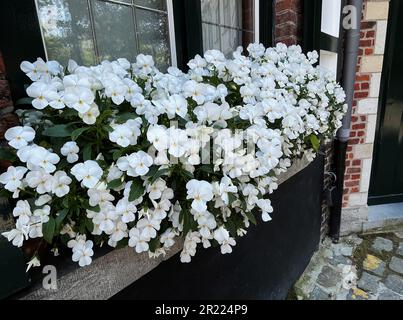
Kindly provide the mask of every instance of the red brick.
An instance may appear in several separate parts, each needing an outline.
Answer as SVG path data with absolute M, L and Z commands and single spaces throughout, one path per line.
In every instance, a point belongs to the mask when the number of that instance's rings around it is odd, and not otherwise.
M 365 55 L 372 55 L 374 53 L 374 49 L 372 48 L 366 48 L 365 51 Z
M 354 124 L 352 127 L 353 130 L 356 130 L 365 129 L 365 125 L 366 127 L 365 123 L 361 123 L 359 124 Z
M 360 181 L 356 180 L 354 181 L 346 181 L 345 185 L 348 187 L 354 187 L 359 186 Z
M 362 172 L 361 171 L 361 168 L 357 167 L 349 167 L 351 168 L 347 168 L 346 172 L 349 174 L 353 174 Z
M 353 160 L 352 165 L 355 166 L 361 166 L 361 160 L 355 159 L 357 160 Z
M 354 98 L 358 99 L 363 98 L 367 98 L 369 94 L 370 93 L 366 92 L 361 91 L 359 92 L 355 92 L 354 94 Z
M 361 177 L 361 175 L 352 175 L 351 178 L 351 180 L 359 180 Z
M 357 75 L 356 77 L 356 81 L 370 81 L 370 75 Z
M 366 33 L 366 37 L 369 38 L 374 38 L 375 36 L 375 31 L 373 30 L 368 31 Z
M 370 84 L 367 82 L 363 82 L 365 83 L 361 83 L 361 90 L 368 90 L 370 88 Z

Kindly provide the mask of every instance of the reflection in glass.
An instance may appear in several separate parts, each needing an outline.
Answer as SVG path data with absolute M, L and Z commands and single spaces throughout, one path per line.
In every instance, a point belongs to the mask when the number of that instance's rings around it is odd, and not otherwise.
M 46 48 L 49 59 L 53 60 L 57 60 L 62 64 L 66 65 L 69 59 L 73 58 L 80 64 L 89 65 L 95 63 L 95 58 L 94 43 L 92 37 L 90 19 L 86 1 L 68 0 L 37 0 L 38 4 L 38 15 L 42 29 Z
M 163 71 L 166 70 L 170 62 L 170 50 L 168 41 L 169 37 L 168 23 L 166 14 L 161 14 L 159 13 L 136 8 L 136 17 L 138 34 L 139 52 L 153 56 L 157 66 Z
M 100 60 L 112 60 L 120 58 L 126 58 L 133 62 L 137 54 L 135 39 L 135 31 L 132 8 L 128 6 L 95 0 L 92 7 L 95 26 L 96 41 Z
M 162 11 L 167 11 L 166 0 L 134 0 L 134 4 L 137 5 L 153 9 L 161 10 Z
M 170 64 L 169 27 L 166 0 L 120 0 L 116 2 L 97 0 L 37 0 L 38 13 L 41 29 L 43 33 L 47 55 L 50 60 L 58 60 L 65 66 L 70 58 L 83 65 L 92 65 L 106 59 L 110 60 L 122 57 L 134 61 L 137 53 L 152 54 L 156 61 L 156 65 L 163 70 Z
M 203 30 L 203 44 L 204 50 L 214 49 L 218 49 L 228 56 L 239 46 L 247 47 L 248 44 L 254 41 L 254 7 L 253 0 L 201 0 L 201 6 Z

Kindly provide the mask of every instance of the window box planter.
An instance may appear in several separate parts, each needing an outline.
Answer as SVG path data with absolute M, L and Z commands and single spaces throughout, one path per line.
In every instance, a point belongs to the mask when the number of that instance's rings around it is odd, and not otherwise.
M 67 255 L 65 259 L 57 258 L 58 282 L 58 290 L 45 290 L 42 286 L 43 274 L 35 274 L 33 286 L 13 297 L 26 300 L 39 299 L 192 299 L 284 299 L 293 283 L 304 270 L 319 242 L 321 218 L 321 194 L 323 179 L 323 157 L 319 156 L 311 165 L 305 160 L 297 161 L 288 172 L 280 177 L 281 186 L 272 196 L 275 213 L 272 223 L 253 226 L 245 237 L 240 239 L 231 255 L 223 255 L 215 248 L 200 251 L 189 264 L 181 264 L 178 255 L 182 245 L 179 240 L 164 258 L 150 259 L 147 254 L 136 254 L 132 248 L 110 251 L 97 252 L 91 265 L 84 268 L 78 268 Z

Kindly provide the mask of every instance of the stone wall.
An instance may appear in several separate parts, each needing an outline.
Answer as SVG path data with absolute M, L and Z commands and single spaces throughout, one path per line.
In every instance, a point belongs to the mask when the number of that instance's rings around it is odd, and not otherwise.
M 362 230 L 363 223 L 367 220 L 368 210 L 367 204 L 372 162 L 379 97 L 381 75 L 383 64 L 389 7 L 389 1 L 365 0 L 361 24 L 361 31 L 360 50 L 356 78 L 350 140 L 347 155 L 343 203 L 342 228 L 343 233 L 353 232 Z

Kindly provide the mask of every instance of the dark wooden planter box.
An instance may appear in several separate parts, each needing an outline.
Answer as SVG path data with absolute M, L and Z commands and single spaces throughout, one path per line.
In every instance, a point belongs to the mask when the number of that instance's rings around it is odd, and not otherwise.
M 282 184 L 272 197 L 275 212 L 272 216 L 274 220 L 266 224 L 261 222 L 251 228 L 245 237 L 237 240 L 237 244 L 230 255 L 221 255 L 219 248 L 211 248 L 207 250 L 200 249 L 190 264 L 181 264 L 178 254 L 172 258 L 162 263 L 156 268 L 113 297 L 113 299 L 285 299 L 291 287 L 305 269 L 320 241 L 321 213 L 321 208 L 323 181 L 323 157 L 318 157 L 312 164 Z

